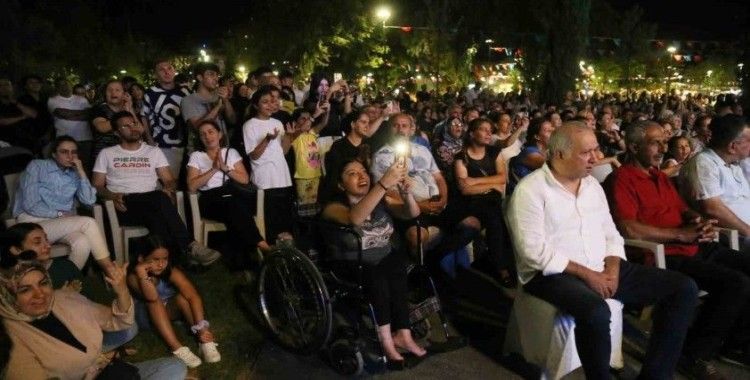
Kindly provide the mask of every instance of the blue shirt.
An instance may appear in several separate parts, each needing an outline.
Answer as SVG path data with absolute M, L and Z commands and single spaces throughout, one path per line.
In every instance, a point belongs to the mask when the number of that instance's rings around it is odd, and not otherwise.
M 21 175 L 13 209 L 13 216 L 16 217 L 22 213 L 42 218 L 54 218 L 60 216 L 60 212 L 67 213 L 73 211 L 75 206 L 74 202 L 76 197 L 81 204 L 92 206 L 96 200 L 96 191 L 87 178 L 80 178 L 75 168 L 62 168 L 52 159 L 46 160 L 32 160 Z

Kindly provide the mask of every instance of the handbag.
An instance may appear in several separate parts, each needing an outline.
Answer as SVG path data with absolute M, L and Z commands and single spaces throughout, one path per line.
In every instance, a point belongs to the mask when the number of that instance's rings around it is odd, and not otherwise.
M 230 177 L 227 179 L 228 176 L 226 172 L 223 172 L 222 179 L 222 189 L 223 196 L 228 196 L 237 195 L 235 196 L 251 199 L 255 199 L 257 192 L 257 188 L 250 182 L 247 184 L 243 184 L 236 181 Z M 226 164 L 228 157 L 229 149 L 227 146 L 225 153 L 224 161 Z
M 102 369 L 96 378 L 96 380 L 140 380 L 141 378 L 138 368 L 131 364 L 117 357 L 116 357 L 111 360 L 107 366 Z

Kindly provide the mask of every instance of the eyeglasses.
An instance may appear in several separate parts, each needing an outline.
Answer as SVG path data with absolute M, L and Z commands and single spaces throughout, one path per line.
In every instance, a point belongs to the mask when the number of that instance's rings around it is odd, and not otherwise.
M 124 124 L 120 125 L 120 128 L 124 128 L 128 129 L 139 128 L 141 127 L 141 124 L 137 123 L 131 123 L 127 124 Z

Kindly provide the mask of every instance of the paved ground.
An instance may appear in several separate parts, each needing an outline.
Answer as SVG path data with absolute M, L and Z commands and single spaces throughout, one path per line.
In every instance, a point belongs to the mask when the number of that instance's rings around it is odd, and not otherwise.
M 504 332 L 504 321 L 509 303 L 496 288 L 469 278 L 463 286 L 472 290 L 471 294 L 463 294 L 459 304 L 446 306 L 451 309 L 453 327 L 469 339 L 469 344 L 463 348 L 450 352 L 432 356 L 413 369 L 397 372 L 384 372 L 371 369 L 360 377 L 378 379 L 511 379 L 539 378 L 538 369 L 525 363 L 502 358 L 501 351 Z M 260 379 L 343 379 L 326 364 L 322 354 L 305 357 L 292 354 L 267 341 L 260 349 L 252 365 L 251 377 Z M 640 366 L 636 353 L 625 348 L 627 370 L 616 378 L 635 379 Z M 750 379 L 750 371 L 721 363 L 716 363 L 720 370 L 730 379 Z M 565 377 L 565 379 L 584 379 L 583 371 L 579 369 Z M 472 300 L 480 302 L 484 305 L 495 305 L 494 310 L 476 307 Z M 433 333 L 442 331 L 433 327 Z M 686 379 L 679 374 L 677 379 Z

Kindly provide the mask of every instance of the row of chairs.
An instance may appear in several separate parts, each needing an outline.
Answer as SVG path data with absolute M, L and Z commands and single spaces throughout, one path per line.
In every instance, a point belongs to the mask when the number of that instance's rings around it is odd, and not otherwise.
M 105 230 L 105 212 L 109 223 L 115 260 L 120 263 L 128 261 L 129 245 L 130 239 L 147 235 L 149 231 L 145 226 L 125 226 L 120 223 L 113 202 L 109 200 L 104 202 L 104 207 L 98 204 L 93 207 L 93 216 L 103 234 Z M 191 213 L 194 239 L 201 244 L 208 244 L 209 233 L 217 231 L 226 231 L 226 225 L 217 221 L 201 217 L 198 202 L 199 193 L 188 193 Z M 6 174 L 3 179 L 9 194 L 9 204 L 7 209 L 2 216 L 7 228 L 18 222 L 10 215 L 21 173 Z M 264 206 L 264 191 L 259 189 L 257 199 L 257 210 L 255 221 L 261 234 L 265 239 Z M 70 247 L 63 243 L 54 243 L 52 247 L 51 257 L 64 257 L 70 254 Z M 183 192 L 179 190 L 176 194 L 176 206 L 183 223 L 186 223 L 185 201 Z

